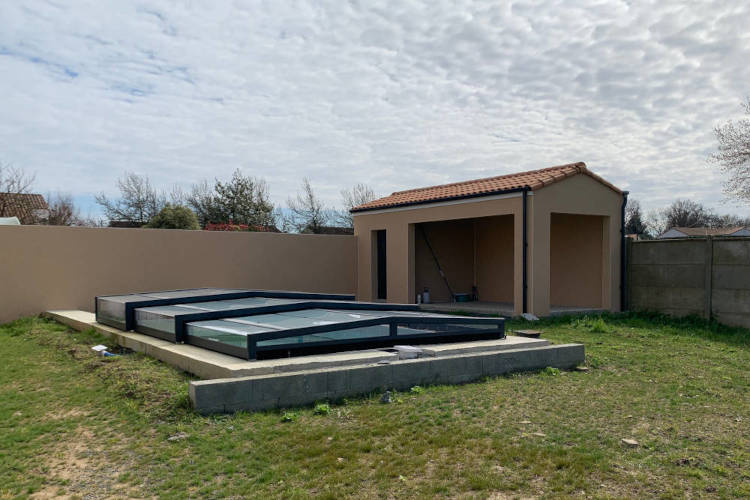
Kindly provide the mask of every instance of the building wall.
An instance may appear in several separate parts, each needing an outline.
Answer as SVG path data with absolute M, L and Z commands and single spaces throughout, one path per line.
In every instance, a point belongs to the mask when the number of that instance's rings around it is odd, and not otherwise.
M 413 302 L 415 295 L 414 270 L 415 263 L 414 238 L 414 224 L 418 223 L 510 215 L 513 220 L 513 298 L 515 314 L 521 314 L 523 301 L 522 196 L 517 193 L 500 199 L 467 199 L 456 203 L 405 207 L 390 211 L 377 211 L 355 214 L 355 233 L 358 237 L 357 294 L 361 300 L 372 300 L 371 261 L 371 230 L 386 229 L 388 236 L 388 302 Z M 528 242 L 528 310 L 538 315 L 550 314 L 550 226 L 552 213 L 598 216 L 602 222 L 601 253 L 601 276 L 600 303 L 603 308 L 615 311 L 620 310 L 620 228 L 622 195 L 586 175 L 576 175 L 529 194 L 527 220 Z M 581 286 L 577 280 L 569 283 L 569 293 L 583 295 L 587 293 L 586 285 Z
M 356 238 L 352 236 L 275 234 L 271 233 L 224 232 L 106 228 L 80 228 L 41 226 L 0 226 L 0 323 L 51 309 L 75 309 L 92 310 L 94 296 L 152 290 L 214 286 L 219 287 L 256 288 L 338 293 L 355 293 Z
M 726 324 L 750 327 L 750 238 L 734 237 L 675 239 L 631 242 L 629 246 L 628 271 L 629 292 L 628 303 L 630 309 L 656 311 L 678 316 L 697 315 L 705 318 L 712 317 Z
M 603 256 L 602 252 L 604 219 L 600 216 L 565 214 L 552 213 L 551 215 L 550 242 L 550 302 L 552 306 L 567 306 L 600 308 L 603 300 L 602 293 Z

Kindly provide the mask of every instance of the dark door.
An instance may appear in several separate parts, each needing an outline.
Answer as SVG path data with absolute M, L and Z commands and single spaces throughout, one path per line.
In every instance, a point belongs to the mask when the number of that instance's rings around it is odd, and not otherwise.
M 377 299 L 383 300 L 387 300 L 387 276 L 386 249 L 386 230 L 377 230 L 377 240 L 376 244 L 377 252 Z

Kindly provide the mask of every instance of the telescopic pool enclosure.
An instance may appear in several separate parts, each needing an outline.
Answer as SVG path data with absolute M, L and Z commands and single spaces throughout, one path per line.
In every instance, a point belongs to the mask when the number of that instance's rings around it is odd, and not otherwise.
M 130 330 L 176 343 L 185 343 L 249 360 L 389 346 L 406 343 L 434 343 L 505 338 L 504 318 L 474 318 L 419 312 L 417 305 L 357 302 L 352 295 L 256 290 L 199 288 L 95 297 L 96 322 L 124 330 Z

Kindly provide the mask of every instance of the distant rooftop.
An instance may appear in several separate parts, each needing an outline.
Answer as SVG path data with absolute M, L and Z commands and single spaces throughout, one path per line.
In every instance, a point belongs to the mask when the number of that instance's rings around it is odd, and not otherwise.
M 689 237 L 712 236 L 728 236 L 742 232 L 744 236 L 745 231 L 746 232 L 750 233 L 750 228 L 741 226 L 736 226 L 732 227 L 715 228 L 703 227 L 673 227 L 661 234 L 659 238 L 679 237 L 682 235 Z
M 29 224 L 35 222 L 39 215 L 37 211 L 45 211 L 49 210 L 49 206 L 43 196 L 39 194 L 5 193 L 0 193 L 0 217 L 17 217 L 22 224 Z

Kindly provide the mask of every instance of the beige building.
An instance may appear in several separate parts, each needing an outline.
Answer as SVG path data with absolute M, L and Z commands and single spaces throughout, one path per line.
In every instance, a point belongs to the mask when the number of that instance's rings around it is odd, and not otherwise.
M 588 170 L 583 162 L 532 171 L 398 192 L 352 209 L 357 239 L 357 299 L 413 303 L 426 288 L 433 303 L 447 303 L 468 297 L 475 299 L 474 305 L 495 304 L 508 313 L 546 315 L 558 309 L 591 309 L 620 310 L 624 204 L 627 194 Z

